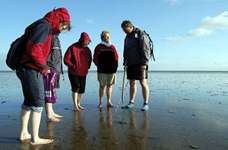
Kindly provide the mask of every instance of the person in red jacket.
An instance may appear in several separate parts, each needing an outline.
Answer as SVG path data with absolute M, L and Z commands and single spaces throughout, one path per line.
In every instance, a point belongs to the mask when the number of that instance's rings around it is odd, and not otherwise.
M 74 105 L 74 109 L 75 111 L 79 111 L 84 109 L 80 104 L 82 98 L 82 94 L 85 92 L 86 80 L 86 76 L 91 65 L 92 60 L 91 51 L 88 46 L 91 41 L 90 37 L 89 36 L 86 32 L 82 32 L 79 40 L 75 43 L 68 47 L 68 48 L 64 56 L 64 63 L 68 68 L 68 74 L 71 85 L 72 96 Z
M 104 91 L 106 87 L 107 106 L 109 107 L 113 107 L 114 106 L 111 102 L 112 86 L 112 85 L 116 83 L 116 73 L 118 65 L 118 54 L 116 49 L 114 45 L 110 43 L 112 42 L 110 40 L 110 35 L 109 31 L 105 30 L 101 32 L 101 43 L 98 44 L 95 48 L 94 52 L 93 61 L 97 67 L 98 79 L 100 85 L 99 90 L 99 102 L 100 100 L 98 107 L 101 108 L 104 95 Z
M 39 137 L 39 129 L 41 118 L 41 116 L 44 104 L 44 87 L 43 76 L 51 72 L 46 63 L 48 56 L 50 52 L 52 39 L 52 35 L 57 34 L 65 30 L 70 30 L 71 26 L 70 25 L 70 16 L 66 8 L 58 8 L 51 11 L 46 14 L 43 18 L 38 20 L 33 23 L 34 27 L 31 32 L 30 36 L 27 42 L 26 48 L 21 58 L 20 63 L 20 67 L 16 71 L 16 73 L 21 82 L 24 97 L 24 101 L 21 107 L 21 112 L 20 116 L 21 124 L 21 131 L 19 140 L 21 141 L 31 139 L 30 143 L 33 145 L 44 144 L 48 144 L 53 142 L 53 139 L 43 139 Z M 31 136 L 28 129 L 29 118 L 31 121 Z M 25 32 L 29 32 L 26 29 Z

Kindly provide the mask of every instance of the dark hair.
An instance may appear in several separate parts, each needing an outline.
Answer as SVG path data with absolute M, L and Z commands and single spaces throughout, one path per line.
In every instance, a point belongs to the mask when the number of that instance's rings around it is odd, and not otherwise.
M 124 20 L 121 25 L 122 29 L 124 27 L 132 27 L 133 25 L 130 20 Z

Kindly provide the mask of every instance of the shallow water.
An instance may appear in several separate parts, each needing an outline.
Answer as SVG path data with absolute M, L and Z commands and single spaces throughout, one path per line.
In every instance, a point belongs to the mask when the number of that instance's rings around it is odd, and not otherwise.
M 89 72 L 87 79 L 86 91 L 82 99 L 82 104 L 86 109 L 79 113 L 72 111 L 73 107 L 71 96 L 70 86 L 67 74 L 65 72 L 65 81 L 61 80 L 61 88 L 57 90 L 58 102 L 53 106 L 55 111 L 64 116 L 63 122 L 57 123 L 47 123 L 45 120 L 45 111 L 43 111 L 42 120 L 40 128 L 40 135 L 43 137 L 51 137 L 56 141 L 52 144 L 43 146 L 31 146 L 27 143 L 21 143 L 16 140 L 19 134 L 20 128 L 20 123 L 19 119 L 20 107 L 23 98 L 19 81 L 14 73 L 4 72 L 0 72 L 0 143 L 1 149 L 51 149 L 55 150 L 76 149 L 165 149 L 169 150 L 186 149 L 214 149 L 218 150 L 228 149 L 228 122 L 227 118 L 228 110 L 228 102 L 227 98 L 228 94 L 228 72 L 150 72 L 148 82 L 150 90 L 150 99 L 149 104 L 150 108 L 148 112 L 140 112 L 143 103 L 140 86 L 138 83 L 138 90 L 135 101 L 135 108 L 132 110 L 122 110 L 120 107 L 128 103 L 129 99 L 129 83 L 124 93 L 124 104 L 120 100 L 122 88 L 123 72 L 117 72 L 117 84 L 113 86 L 112 102 L 119 107 L 110 109 L 106 108 L 106 102 L 104 99 L 104 105 L 101 110 L 97 108 L 98 102 L 98 92 L 99 86 L 97 79 L 96 72 Z

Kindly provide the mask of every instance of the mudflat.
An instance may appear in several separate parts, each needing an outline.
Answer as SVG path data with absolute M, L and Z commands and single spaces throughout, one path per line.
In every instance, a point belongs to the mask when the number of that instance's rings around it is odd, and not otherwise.
M 150 72 L 148 82 L 150 90 L 149 111 L 141 111 L 143 103 L 140 86 L 138 84 L 138 90 L 133 109 L 125 110 L 121 109 L 121 106 L 126 105 L 129 100 L 129 85 L 127 84 L 124 97 L 124 103 L 120 102 L 122 87 L 122 72 L 117 72 L 117 84 L 113 86 L 112 102 L 116 106 L 112 108 L 107 107 L 105 98 L 101 109 L 97 107 L 98 103 L 98 89 L 99 85 L 96 81 L 96 72 L 89 72 L 87 79 L 87 85 L 85 94 L 83 96 L 81 104 L 86 109 L 79 112 L 73 111 L 73 104 L 71 97 L 70 85 L 66 75 L 64 81 L 61 80 L 61 88 L 57 90 L 58 101 L 53 106 L 55 112 L 63 116 L 63 121 L 58 123 L 46 122 L 45 111 L 43 111 L 40 129 L 40 136 L 44 138 L 54 138 L 54 143 L 46 145 L 33 146 L 29 144 L 29 140 L 22 142 L 18 141 L 20 129 L 20 122 L 19 118 L 20 112 L 20 107 L 23 101 L 23 97 L 19 81 L 14 73 L 1 73 L 0 78 L 1 82 L 0 89 L 0 146 L 2 150 L 15 149 L 33 149 L 40 150 L 44 149 L 63 150 L 85 149 L 92 150 L 100 149 L 119 150 L 137 149 L 152 150 L 176 150 L 191 149 L 222 150 L 228 149 L 228 121 L 227 117 L 228 111 L 228 102 L 227 98 L 228 94 L 228 73 L 212 72 Z

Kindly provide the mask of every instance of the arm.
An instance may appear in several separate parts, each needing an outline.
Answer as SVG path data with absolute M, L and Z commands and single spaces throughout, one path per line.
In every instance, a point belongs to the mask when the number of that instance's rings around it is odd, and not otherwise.
M 125 37 L 124 44 L 123 57 L 123 62 L 124 68 L 127 64 L 127 62 L 125 54 L 126 54 L 126 45 L 125 47 L 126 42 L 126 38 Z
M 114 56 L 118 67 L 118 60 L 119 58 L 118 53 L 114 45 L 113 44 Z
M 89 52 L 89 69 L 91 67 L 92 59 L 92 54 L 91 50 L 89 50 L 90 54 Z
M 74 56 L 72 52 L 73 48 L 71 45 L 67 50 L 64 56 L 64 64 L 70 68 L 75 69 L 76 69 L 76 64 L 75 66 L 76 63 L 71 60 L 75 59 L 73 58 Z
M 27 54 L 31 56 L 30 57 L 33 63 L 38 67 L 40 72 L 43 74 L 47 74 L 49 69 L 46 63 L 50 50 L 52 34 L 51 36 L 50 31 L 51 28 L 49 26 L 41 24 L 42 25 L 38 25 L 32 32 L 27 43 L 26 48 Z
M 98 45 L 97 45 L 94 50 L 93 61 L 96 66 L 98 66 L 98 54 L 99 52 Z

